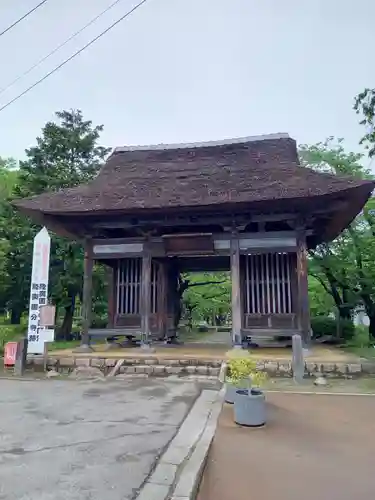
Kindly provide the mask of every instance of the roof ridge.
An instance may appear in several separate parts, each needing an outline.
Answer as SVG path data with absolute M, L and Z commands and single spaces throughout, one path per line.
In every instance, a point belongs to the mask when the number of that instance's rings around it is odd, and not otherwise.
M 211 147 L 223 145 L 239 144 L 243 143 L 261 141 L 283 139 L 290 139 L 289 133 L 274 133 L 272 134 L 268 134 L 234 138 L 212 141 L 208 141 L 185 143 L 178 143 L 164 144 L 162 143 L 154 145 L 134 145 L 118 147 L 114 148 L 113 153 L 136 151 L 170 150 L 177 149 L 184 149 L 204 147 Z

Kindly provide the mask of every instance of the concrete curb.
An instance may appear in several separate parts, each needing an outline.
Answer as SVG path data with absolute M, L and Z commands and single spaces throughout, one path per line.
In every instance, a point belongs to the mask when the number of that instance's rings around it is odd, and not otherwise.
M 216 431 L 218 419 L 223 405 L 225 393 L 224 387 L 218 394 L 217 400 L 213 404 L 211 413 L 204 430 L 191 455 L 184 465 L 181 471 L 176 485 L 172 493 L 171 500 L 194 500 L 198 491 L 199 486 L 206 462 L 211 445 Z
M 177 433 L 160 459 L 154 471 L 144 484 L 135 500 L 166 500 L 172 498 L 178 500 L 191 500 L 195 491 L 198 486 L 210 445 L 216 429 L 217 422 L 222 406 L 224 398 L 224 391 L 203 390 L 188 414 Z

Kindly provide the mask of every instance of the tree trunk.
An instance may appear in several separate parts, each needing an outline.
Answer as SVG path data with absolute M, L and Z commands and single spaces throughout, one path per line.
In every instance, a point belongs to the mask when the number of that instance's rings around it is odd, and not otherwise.
M 12 325 L 16 325 L 20 324 L 21 321 L 22 311 L 16 307 L 11 309 L 11 316 L 10 320 Z
M 371 343 L 375 342 L 375 315 L 371 315 L 370 317 L 369 315 L 369 339 Z
M 61 327 L 58 331 L 56 340 L 68 341 L 72 340 L 72 331 L 73 321 L 75 306 L 75 297 L 71 297 L 71 305 L 65 307 L 65 311 L 63 321 Z

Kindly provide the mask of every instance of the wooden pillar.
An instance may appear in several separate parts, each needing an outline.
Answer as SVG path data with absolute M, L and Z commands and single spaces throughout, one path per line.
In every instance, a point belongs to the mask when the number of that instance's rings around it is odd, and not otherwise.
M 84 255 L 84 272 L 83 283 L 82 306 L 82 322 L 81 343 L 80 350 L 91 350 L 90 345 L 90 339 L 88 333 L 91 324 L 92 306 L 92 283 L 93 265 L 92 246 L 91 241 L 87 240 L 85 244 Z
M 172 259 L 168 259 L 166 272 L 167 290 L 167 336 L 170 340 L 175 341 L 177 337 L 178 333 L 178 325 L 175 324 L 175 321 L 177 313 L 177 307 L 180 307 L 180 298 L 178 289 L 179 267 L 178 259 L 176 257 Z
M 232 234 L 231 243 L 231 270 L 232 292 L 232 342 L 234 346 L 242 346 L 242 337 L 241 332 L 242 328 L 241 305 L 241 297 L 240 274 L 240 251 L 238 234 Z
M 115 318 L 115 286 L 114 274 L 115 276 L 114 268 L 110 266 L 107 266 L 107 281 L 108 289 L 107 287 L 108 299 L 108 328 L 114 328 Z
M 168 324 L 168 305 L 167 301 L 168 287 L 167 264 L 164 262 L 159 262 L 159 268 L 160 278 L 158 291 L 159 297 L 158 303 L 159 307 L 158 314 L 159 319 L 158 324 L 160 338 L 166 338 L 167 334 Z
M 305 231 L 300 228 L 297 232 L 297 260 L 297 278 L 298 300 L 298 309 L 299 327 L 301 332 L 303 344 L 307 345 L 310 341 L 311 332 L 309 306 L 308 287 L 308 270 L 307 251 Z
M 142 259 L 142 278 L 141 282 L 142 284 L 141 288 L 142 300 L 142 336 L 141 338 L 142 344 L 149 345 L 150 327 L 151 301 L 151 255 L 147 248 L 145 252 Z

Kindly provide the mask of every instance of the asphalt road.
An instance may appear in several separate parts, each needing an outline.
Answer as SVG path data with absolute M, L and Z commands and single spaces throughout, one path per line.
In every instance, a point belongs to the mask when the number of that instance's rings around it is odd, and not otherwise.
M 51 380 L 17 381 L 0 379 L 0 500 L 131 500 L 146 478 L 156 460 L 176 432 L 179 425 L 195 400 L 198 390 L 193 383 L 171 382 L 143 379 L 110 382 L 102 381 L 91 382 L 87 381 Z

